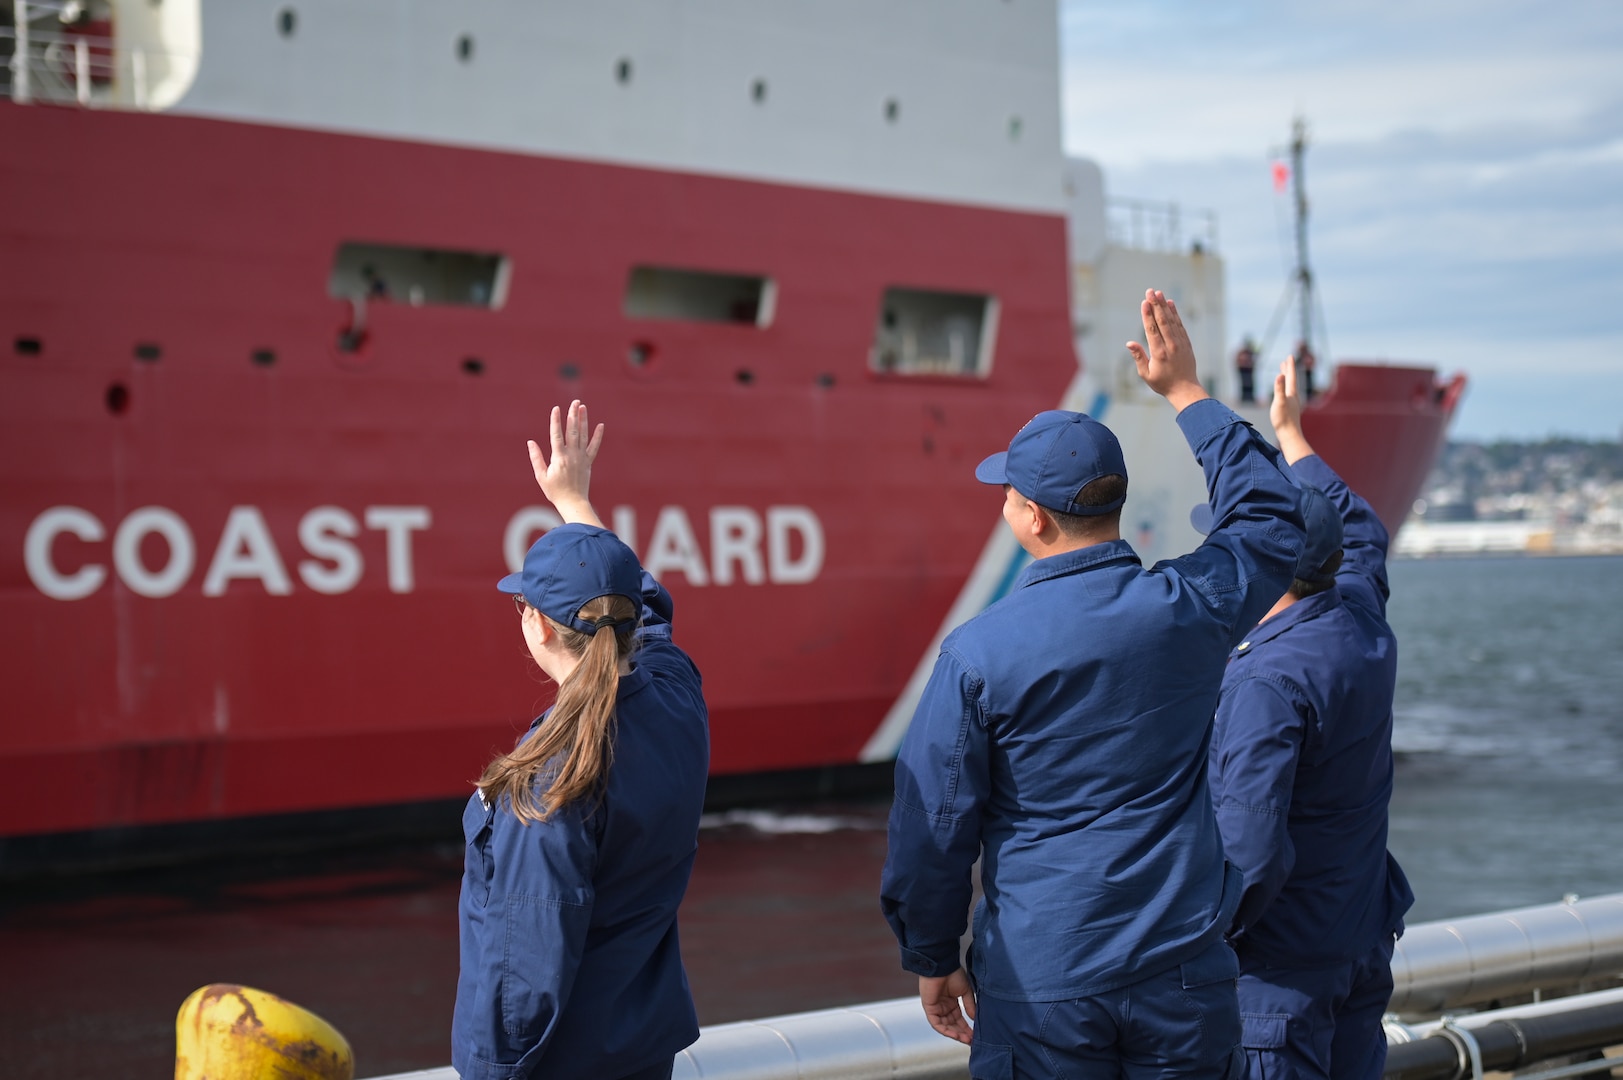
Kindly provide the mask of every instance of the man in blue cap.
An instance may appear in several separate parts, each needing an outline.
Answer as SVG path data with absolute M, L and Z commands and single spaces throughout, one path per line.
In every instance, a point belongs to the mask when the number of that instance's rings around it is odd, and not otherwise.
M 1225 864 L 1205 776 L 1211 720 L 1228 652 L 1289 585 L 1304 541 L 1297 489 L 1270 444 L 1199 385 L 1190 343 L 1173 304 L 1152 289 L 1141 306 L 1147 347 L 1130 344 L 1140 376 L 1178 410 L 1177 422 L 1207 477 L 1214 527 L 1197 552 L 1145 569 L 1119 531 L 1127 474 L 1118 440 L 1103 425 L 1080 413 L 1043 412 L 976 470 L 979 480 L 1005 486 L 1004 519 L 1032 561 L 1009 595 L 948 635 L 900 750 L 881 900 L 907 970 L 918 974 L 925 1013 L 938 1032 L 970 1044 L 973 1076 L 1221 1077 L 1238 1062 L 1240 1037 L 1235 956 L 1223 939 L 1241 895 L 1239 875 Z M 984 891 L 966 974 L 959 953 L 977 857 Z
M 1244 889 L 1230 939 L 1242 961 L 1239 991 L 1248 1076 L 1380 1078 L 1387 1049 L 1381 1021 L 1393 987 L 1390 965 L 1395 940 L 1413 896 L 1402 870 L 1386 849 L 1393 768 L 1391 741 L 1397 643 L 1385 617 L 1387 533 L 1371 508 L 1315 453 L 1302 435 L 1294 362 L 1288 359 L 1276 380 L 1271 416 L 1282 453 L 1299 479 L 1311 487 L 1304 502 L 1308 542 L 1291 587 L 1235 651 L 1225 673 L 1212 743 L 1209 778 L 1225 849 L 1244 876 Z

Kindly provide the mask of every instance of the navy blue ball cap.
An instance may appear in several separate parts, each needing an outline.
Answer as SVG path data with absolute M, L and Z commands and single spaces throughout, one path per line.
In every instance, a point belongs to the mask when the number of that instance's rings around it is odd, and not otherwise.
M 641 592 L 641 567 L 633 551 L 610 530 L 583 524 L 566 524 L 551 529 L 535 541 L 526 554 L 522 569 L 501 579 L 496 587 L 509 595 L 522 595 L 526 602 L 556 622 L 588 634 L 594 634 L 599 627 L 579 617 L 579 610 L 595 598 L 607 595 L 623 596 L 637 606 Z
M 1331 500 L 1320 489 L 1304 484 L 1300 489 L 1299 503 L 1306 527 L 1306 542 L 1299 558 L 1295 578 L 1314 584 L 1328 583 L 1335 575 L 1321 573 L 1325 564 L 1343 545 L 1343 525 L 1340 514 Z
M 976 478 L 986 484 L 1009 484 L 1023 496 L 1048 509 L 1072 515 L 1097 516 L 1118 510 L 1124 504 L 1125 496 L 1099 506 L 1081 506 L 1076 501 L 1082 490 L 1095 480 L 1114 475 L 1128 477 L 1119 441 L 1105 425 L 1080 412 L 1053 410 L 1038 414 L 1015 434 L 1007 451 L 994 454 L 982 461 L 975 471 Z

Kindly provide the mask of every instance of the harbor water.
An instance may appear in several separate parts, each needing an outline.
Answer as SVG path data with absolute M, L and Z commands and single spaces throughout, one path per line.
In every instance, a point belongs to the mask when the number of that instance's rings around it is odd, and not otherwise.
M 457 961 L 455 913 L 461 846 L 450 842 L 271 860 L 246 859 L 184 869 L 12 883 L 0 895 L 0 1061 L 8 1078 L 170 1076 L 175 1010 L 190 991 L 210 981 L 241 982 L 277 992 L 324 1015 L 352 1040 L 361 1076 L 445 1064 Z M 1392 620 L 1401 640 L 1395 747 L 1399 752 L 1390 844 L 1416 887 L 1414 922 L 1623 889 L 1623 861 L 1617 857 L 1623 796 L 1623 557 L 1402 562 L 1393 565 Z M 900 968 L 876 901 L 886 805 L 870 802 L 738 810 L 708 817 L 682 922 L 684 954 L 703 1024 L 902 995 L 916 985 Z
M 1595 894 L 1623 888 L 1619 842 L 1623 837 L 1623 557 L 1541 559 L 1506 557 L 1396 562 L 1392 567 L 1391 620 L 1399 637 L 1400 661 L 1394 744 L 1399 753 L 1389 846 L 1403 864 L 1416 890 L 1413 922 L 1560 899 L 1563 893 Z

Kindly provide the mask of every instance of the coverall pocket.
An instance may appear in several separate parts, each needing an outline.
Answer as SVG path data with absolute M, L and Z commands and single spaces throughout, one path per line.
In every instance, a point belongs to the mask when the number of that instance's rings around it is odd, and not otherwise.
M 464 812 L 463 825 L 467 849 L 465 856 L 466 873 L 465 878 L 471 898 L 482 906 L 488 901 L 490 883 L 493 876 L 493 861 L 490 851 L 490 841 L 492 813 L 477 796 L 470 799 Z
M 1014 1080 L 1013 1047 L 990 1043 L 980 1039 L 974 1039 L 971 1044 L 969 1064 L 969 1073 L 972 1080 Z
M 1241 1013 L 1242 1041 L 1247 1065 L 1243 1075 L 1255 1078 L 1282 1078 L 1298 1075 L 1287 1052 L 1287 1027 L 1289 1016 L 1284 1014 Z
M 1275 1050 L 1285 1047 L 1287 1040 L 1287 1025 L 1289 1018 L 1288 1014 L 1273 1014 L 1241 1013 L 1242 1043 L 1247 1049 Z

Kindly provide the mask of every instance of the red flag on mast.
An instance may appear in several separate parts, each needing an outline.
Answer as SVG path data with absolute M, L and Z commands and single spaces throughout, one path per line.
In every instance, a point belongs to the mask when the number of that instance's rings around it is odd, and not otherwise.
M 1277 160 L 1272 163 L 1272 173 L 1273 185 L 1276 193 L 1285 193 L 1290 177 L 1290 167 L 1284 160 Z

